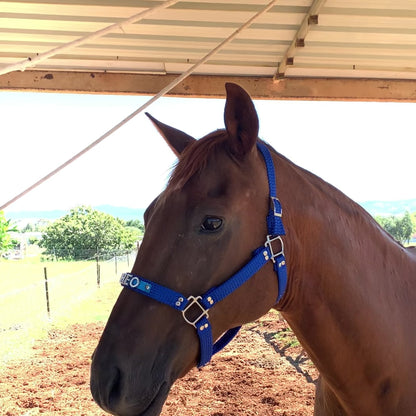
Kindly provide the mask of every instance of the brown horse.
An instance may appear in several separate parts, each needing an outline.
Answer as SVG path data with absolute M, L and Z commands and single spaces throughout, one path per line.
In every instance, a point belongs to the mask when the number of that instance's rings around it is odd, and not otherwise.
M 124 287 L 116 303 L 94 355 L 91 370 L 91 389 L 95 400 L 105 411 L 124 416 L 154 416 L 159 414 L 174 381 L 185 374 L 196 364 L 203 365 L 222 344 L 212 350 L 212 342 L 202 338 L 202 331 L 216 340 L 229 330 L 260 317 L 271 308 L 281 311 L 321 374 L 316 393 L 315 415 L 416 415 L 416 255 L 395 242 L 365 211 L 335 188 L 271 150 L 272 168 L 265 166 L 267 146 L 258 139 L 258 118 L 253 104 L 247 93 L 235 84 L 226 84 L 225 128 L 196 141 L 186 134 L 152 119 L 158 129 L 178 156 L 179 161 L 164 192 L 150 205 L 145 214 L 146 232 L 131 274 L 125 274 L 122 279 Z M 263 244 L 270 229 L 266 220 L 271 210 L 280 219 L 281 211 L 272 194 L 274 186 L 269 182 L 276 170 L 277 194 L 283 208 L 283 220 L 287 234 L 279 233 L 277 245 Z M 234 285 L 236 275 L 256 258 L 261 258 L 263 251 L 265 263 Z M 269 257 L 274 257 L 280 255 L 279 267 L 287 265 L 287 285 Z M 235 286 L 226 293 L 221 292 L 230 282 Z M 270 209 L 270 195 L 275 206 Z

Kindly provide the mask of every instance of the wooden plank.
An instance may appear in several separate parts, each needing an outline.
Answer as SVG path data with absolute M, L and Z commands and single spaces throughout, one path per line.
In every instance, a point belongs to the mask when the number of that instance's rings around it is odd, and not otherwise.
M 280 62 L 277 70 L 275 76 L 275 80 L 279 78 L 283 78 L 285 74 L 286 70 L 289 65 L 293 65 L 294 61 L 294 58 L 296 54 L 296 50 L 305 46 L 305 39 L 308 34 L 310 30 L 311 25 L 317 24 L 316 16 L 318 16 L 321 8 L 323 7 L 327 0 L 313 0 L 311 5 L 294 37 L 289 47 L 283 56 Z M 311 18 L 315 15 L 315 19 Z
M 168 95 L 183 97 L 204 97 L 213 98 L 224 97 L 224 83 L 229 82 L 235 82 L 246 88 L 255 99 L 296 100 L 332 100 L 355 101 L 391 101 L 416 102 L 416 80 L 349 79 L 313 78 L 285 78 L 274 82 L 272 78 L 192 75 L 186 79 Z M 154 95 L 172 81 L 177 76 L 173 75 L 152 75 L 90 72 L 46 71 L 28 70 L 24 72 L 14 72 L 0 76 L 0 91 L 26 91 L 80 93 L 145 95 Z

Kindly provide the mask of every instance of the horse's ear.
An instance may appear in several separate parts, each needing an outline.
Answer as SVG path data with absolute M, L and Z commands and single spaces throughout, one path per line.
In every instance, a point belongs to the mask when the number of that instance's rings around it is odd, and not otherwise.
M 231 150 L 238 156 L 244 156 L 251 152 L 255 145 L 258 137 L 259 125 L 258 117 L 253 103 L 248 93 L 242 88 L 236 84 L 230 83 L 226 83 L 225 87 L 227 95 L 224 116 L 225 126 L 231 141 Z
M 165 140 L 171 149 L 178 157 L 189 144 L 195 141 L 193 137 L 179 130 L 162 123 L 156 119 L 148 113 L 145 113 L 153 123 L 159 132 Z

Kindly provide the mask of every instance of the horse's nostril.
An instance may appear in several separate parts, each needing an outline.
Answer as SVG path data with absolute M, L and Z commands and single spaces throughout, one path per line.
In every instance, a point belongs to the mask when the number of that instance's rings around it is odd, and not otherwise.
M 93 362 L 91 377 L 91 392 L 96 403 L 106 411 L 111 412 L 118 408 L 121 398 L 121 371 L 116 367 L 112 368 L 100 367 Z
M 111 384 L 109 385 L 108 396 L 108 407 L 109 409 L 113 409 L 118 406 L 116 405 L 119 403 L 121 392 L 121 373 L 119 369 L 115 367 L 113 377 Z

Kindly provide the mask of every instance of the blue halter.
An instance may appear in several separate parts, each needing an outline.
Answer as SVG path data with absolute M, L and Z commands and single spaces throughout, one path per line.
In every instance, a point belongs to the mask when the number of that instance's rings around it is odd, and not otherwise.
M 274 165 L 269 149 L 262 143 L 258 141 L 257 146 L 263 156 L 266 165 L 271 203 L 271 207 L 267 216 L 267 223 L 268 233 L 265 244 L 254 251 L 253 256 L 240 270 L 222 284 L 212 288 L 207 292 L 199 296 L 186 296 L 171 289 L 132 273 L 123 273 L 120 280 L 121 285 L 134 291 L 158 301 L 182 312 L 184 320 L 189 324 L 195 327 L 200 341 L 200 355 L 198 367 L 202 367 L 210 361 L 212 356 L 226 346 L 234 337 L 241 327 L 233 328 L 224 333 L 220 339 L 213 343 L 211 325 L 209 321 L 209 309 L 236 290 L 262 268 L 269 261 L 273 262 L 278 281 L 278 293 L 277 302 L 283 297 L 287 284 L 287 273 L 283 242 L 281 236 L 285 234 L 282 219 L 282 207 L 276 195 L 276 185 Z M 199 308 L 198 318 L 190 319 L 187 314 L 191 307 L 194 311 Z M 278 244 L 278 250 L 274 249 L 271 244 Z

